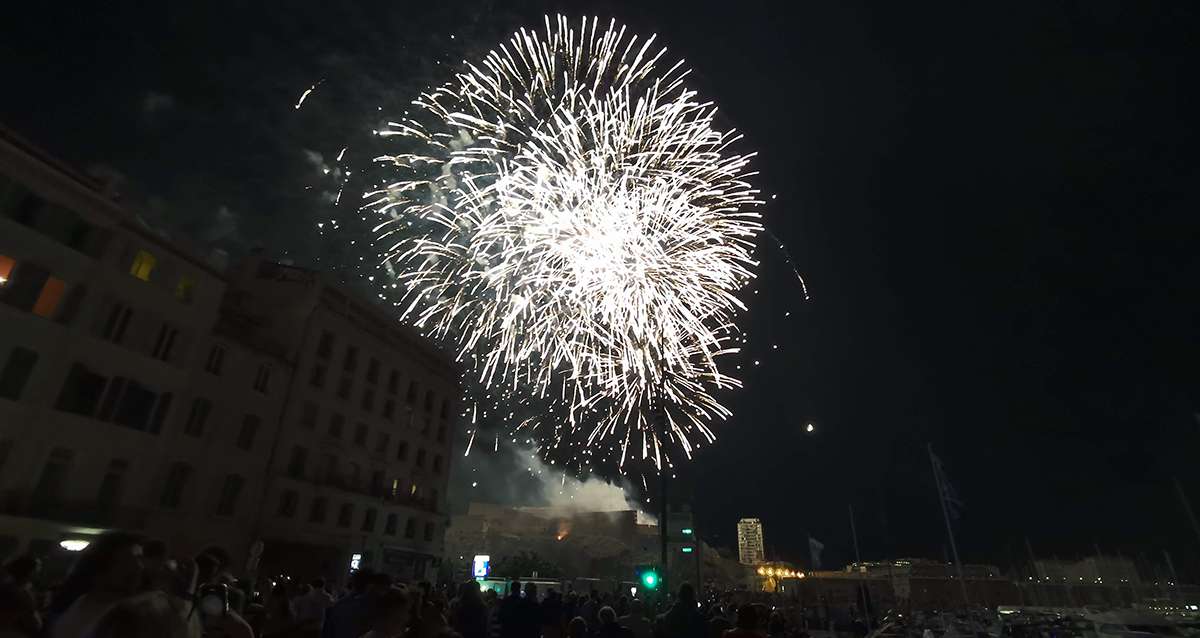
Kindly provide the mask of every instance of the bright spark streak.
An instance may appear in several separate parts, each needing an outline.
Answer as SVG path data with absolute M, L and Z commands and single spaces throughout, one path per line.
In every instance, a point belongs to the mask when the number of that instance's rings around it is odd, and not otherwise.
M 302 105 L 306 99 L 315 89 L 317 85 L 312 85 L 309 89 L 305 90 L 299 99 L 299 101 L 294 105 L 294 109 L 298 110 Z

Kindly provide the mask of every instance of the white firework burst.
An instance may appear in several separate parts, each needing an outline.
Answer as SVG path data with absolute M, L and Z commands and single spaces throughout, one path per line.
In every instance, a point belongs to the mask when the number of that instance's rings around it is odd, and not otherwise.
M 632 456 L 651 459 L 660 469 L 676 448 L 689 456 L 695 445 L 715 440 L 708 423 L 729 413 L 712 395 L 712 389 L 739 385 L 717 368 L 720 355 L 734 352 L 735 314 L 744 307 L 735 294 L 753 275 L 758 193 L 749 182 L 748 156 L 728 150 L 740 136 L 714 127 L 715 106 L 686 87 L 683 61 L 659 71 L 665 51 L 615 25 L 583 19 L 574 30 L 561 15 L 541 32 L 521 30 L 478 64 L 467 64 L 453 81 L 414 100 L 416 111 L 380 133 L 407 138 L 414 151 L 377 158 L 390 173 L 385 183 L 367 195 L 366 207 L 385 217 L 378 227 L 387 266 L 407 292 L 401 307 L 404 319 L 451 344 L 484 385 L 508 393 L 525 389 L 567 407 L 560 422 L 542 424 L 558 443 L 619 448 L 622 464 Z

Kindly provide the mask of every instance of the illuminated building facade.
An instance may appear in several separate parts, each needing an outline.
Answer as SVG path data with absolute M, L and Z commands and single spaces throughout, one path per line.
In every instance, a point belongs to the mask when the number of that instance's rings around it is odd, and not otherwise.
M 763 532 L 761 521 L 756 518 L 744 518 L 738 521 L 737 528 L 739 562 L 746 565 L 757 565 L 763 563 L 765 559 Z

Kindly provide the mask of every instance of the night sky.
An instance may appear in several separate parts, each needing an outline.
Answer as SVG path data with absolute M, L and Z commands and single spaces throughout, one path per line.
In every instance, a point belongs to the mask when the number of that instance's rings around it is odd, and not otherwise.
M 720 440 L 683 471 L 678 489 L 694 501 L 701 536 L 731 545 L 737 517 L 762 517 L 769 555 L 804 560 L 808 533 L 824 542 L 831 562 L 850 558 L 848 505 L 856 511 L 864 556 L 943 556 L 945 537 L 925 447 L 932 443 L 965 505 L 957 530 L 964 561 L 1020 562 L 1026 535 L 1041 556 L 1075 557 L 1100 550 L 1156 559 L 1168 548 L 1180 568 L 1200 575 L 1200 547 L 1173 492 L 1172 478 L 1200 500 L 1196 452 L 1200 447 L 1200 256 L 1197 65 L 1194 2 L 783 3 L 684 2 L 275 3 L 272 11 L 244 3 L 146 9 L 116 3 L 74 8 L 43 2 L 23 20 L 8 20 L 0 44 L 0 123 L 80 167 L 119 178 L 124 200 L 155 224 L 238 255 L 259 244 L 270 253 L 331 269 L 341 254 L 312 231 L 328 205 L 320 165 L 426 86 L 447 80 L 455 62 L 483 54 L 519 25 L 540 24 L 544 11 L 613 17 L 659 39 L 695 70 L 694 85 L 722 107 L 722 125 L 741 129 L 759 157 L 767 226 L 785 243 L 811 289 L 808 303 L 773 241 L 763 238 L 760 279 L 747 294 L 750 347 L 742 373 L 746 388 L 725 397 L 736 415 L 718 431 Z M 304 89 L 323 79 L 301 110 L 292 108 Z

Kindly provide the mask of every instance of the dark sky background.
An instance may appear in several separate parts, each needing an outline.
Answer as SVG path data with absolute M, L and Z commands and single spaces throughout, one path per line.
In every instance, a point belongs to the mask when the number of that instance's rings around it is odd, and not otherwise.
M 0 122 L 72 163 L 121 177 L 125 200 L 155 223 L 236 254 L 252 245 L 328 268 L 344 256 L 312 231 L 329 206 L 322 165 L 379 121 L 426 85 L 447 80 L 453 62 L 483 53 L 520 25 L 539 24 L 544 11 L 612 16 L 660 39 L 696 71 L 695 86 L 721 104 L 723 124 L 740 128 L 759 155 L 760 186 L 779 197 L 765 208 L 766 223 L 788 246 L 812 293 L 807 303 L 779 253 L 764 239 L 764 263 L 744 326 L 751 336 L 744 390 L 727 396 L 735 417 L 719 430 L 720 440 L 680 473 L 679 493 L 693 500 L 702 537 L 732 545 L 737 517 L 761 516 L 770 554 L 803 560 L 808 533 L 826 543 L 830 563 L 850 557 L 848 505 L 855 508 L 864 556 L 943 556 L 945 537 L 924 446 L 933 444 L 965 504 L 957 532 L 965 561 L 1020 562 L 1026 535 L 1038 554 L 1074 557 L 1100 549 L 1159 560 L 1167 548 L 1180 568 L 1200 576 L 1200 546 L 1173 491 L 1172 478 L 1199 499 L 1200 329 L 1197 128 L 1197 5 L 1184 2 L 812 2 L 562 3 L 524 2 L 203 3 L 152 9 L 109 3 L 72 8 L 44 2 L 2 28 Z M 300 111 L 292 107 L 305 88 L 323 79 Z

